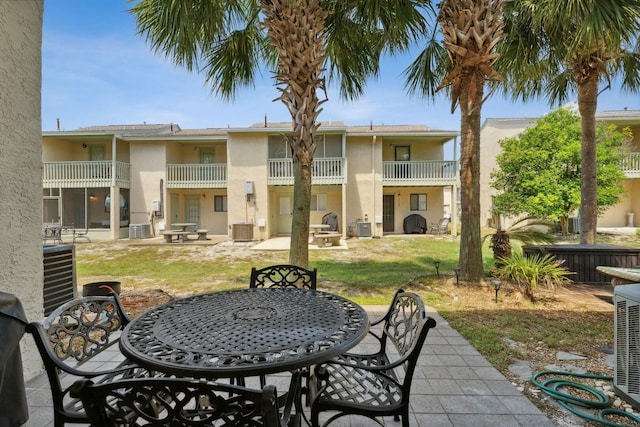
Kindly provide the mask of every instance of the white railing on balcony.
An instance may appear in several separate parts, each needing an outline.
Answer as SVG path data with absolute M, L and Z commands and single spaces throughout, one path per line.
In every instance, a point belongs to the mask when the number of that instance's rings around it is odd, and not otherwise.
M 457 161 L 383 161 L 383 185 L 405 186 L 422 185 L 454 185 L 457 181 Z
M 68 161 L 64 162 L 43 162 L 43 187 L 48 188 L 85 188 L 108 187 L 112 186 L 112 161 Z M 116 162 L 116 180 L 115 185 L 121 188 L 130 188 L 130 164 L 122 162 Z
M 346 183 L 346 158 L 314 158 L 312 165 L 312 185 L 333 185 Z M 294 185 L 293 163 L 291 159 L 268 159 L 268 185 Z
M 167 164 L 167 188 L 227 188 L 227 164 Z
M 630 153 L 622 162 L 622 168 L 627 178 L 640 178 L 640 153 Z

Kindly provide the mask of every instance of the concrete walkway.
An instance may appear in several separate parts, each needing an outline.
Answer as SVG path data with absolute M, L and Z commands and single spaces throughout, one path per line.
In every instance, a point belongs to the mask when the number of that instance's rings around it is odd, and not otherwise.
M 429 314 L 437 320 L 437 326 L 429 332 L 418 363 L 412 387 L 410 425 L 418 427 L 457 427 L 551 426 L 555 425 L 455 330 L 433 310 L 429 308 Z M 26 427 L 53 426 L 53 414 L 46 376 L 42 375 L 26 383 L 30 410 L 30 419 Z M 354 417 L 335 421 L 334 426 L 367 427 L 373 425 L 370 420 Z M 387 307 L 369 306 L 367 310 L 372 321 L 385 314 Z M 385 418 L 385 426 L 401 426 L 391 418 Z M 360 346 L 367 347 L 366 339 Z

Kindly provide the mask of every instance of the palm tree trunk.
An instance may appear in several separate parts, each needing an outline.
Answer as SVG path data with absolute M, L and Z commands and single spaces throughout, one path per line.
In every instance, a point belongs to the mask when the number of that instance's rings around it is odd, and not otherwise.
M 325 101 L 318 98 L 318 90 L 324 90 L 323 65 L 325 57 L 324 34 L 327 12 L 322 9 L 320 0 L 300 0 L 293 2 L 289 0 L 261 0 L 261 8 L 265 16 L 265 25 L 272 43 L 278 51 L 278 70 L 276 77 L 281 95 L 278 99 L 287 107 L 292 119 L 292 133 L 286 136 L 291 149 L 294 169 L 294 196 L 289 263 L 308 268 L 308 248 L 312 175 L 311 170 L 315 146 L 315 135 L 319 125 L 317 121 L 321 104 Z
M 289 263 L 307 268 L 309 263 L 308 248 L 310 216 L 310 210 L 311 188 L 312 179 L 311 164 L 303 164 L 299 162 L 294 162 L 294 186 L 293 209 L 292 225 L 289 258 Z
M 596 239 L 597 218 L 598 214 L 597 193 L 596 135 L 596 123 L 595 116 L 597 108 L 598 84 L 599 75 L 597 71 L 592 69 L 584 79 L 578 79 L 578 105 L 581 118 L 582 133 L 581 150 L 581 225 L 580 244 L 594 244 Z
M 468 281 L 478 281 L 484 276 L 482 258 L 480 224 L 480 131 L 481 107 L 484 90 L 484 76 L 479 73 L 463 73 L 460 82 L 461 140 L 461 169 L 460 173 L 461 185 L 461 227 L 459 259 L 462 279 Z

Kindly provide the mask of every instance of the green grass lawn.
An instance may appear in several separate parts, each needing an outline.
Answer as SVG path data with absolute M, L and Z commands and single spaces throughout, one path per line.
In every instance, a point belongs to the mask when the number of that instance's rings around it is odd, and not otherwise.
M 243 247 L 165 245 L 155 246 L 134 246 L 130 244 L 97 243 L 77 246 L 78 284 L 101 280 L 120 280 L 124 286 L 136 288 L 159 287 L 171 293 L 194 293 L 247 287 L 252 266 L 260 267 L 272 264 L 288 262 L 288 251 L 258 251 Z M 426 236 L 362 240 L 348 239 L 349 250 L 310 250 L 310 268 L 318 268 L 318 288 L 346 296 L 361 304 L 388 304 L 395 290 L 400 287 L 409 288 L 428 277 L 435 276 L 435 260 L 440 262 L 439 272 L 442 276 L 453 275 L 453 268 L 458 265 L 458 241 L 451 239 L 436 239 Z
M 495 305 L 493 287 L 484 283 L 467 283 L 455 286 L 454 268 L 458 266 L 459 242 L 456 238 L 427 236 L 391 236 L 378 239 L 363 240 L 351 239 L 347 241 L 348 249 L 310 250 L 310 268 L 318 268 L 318 289 L 336 293 L 366 305 L 388 305 L 395 291 L 399 288 L 419 293 L 428 305 L 434 308 L 496 367 L 504 370 L 511 361 L 522 356 L 522 352 L 505 344 L 506 339 L 529 345 L 541 345 L 560 350 L 573 350 L 583 348 L 612 346 L 612 316 L 584 312 L 579 306 L 575 312 L 560 303 L 556 308 L 553 302 L 537 303 L 507 300 L 507 288 L 503 289 L 501 303 Z M 111 280 L 122 282 L 123 289 L 159 289 L 177 296 L 248 287 L 251 268 L 288 262 L 288 251 L 258 251 L 244 246 L 134 245 L 129 242 L 78 244 L 76 250 L 78 283 Z M 489 271 L 493 263 L 490 247 L 484 243 L 484 270 Z M 581 324 L 581 334 L 570 333 Z M 438 275 L 435 268 L 436 260 L 440 263 Z

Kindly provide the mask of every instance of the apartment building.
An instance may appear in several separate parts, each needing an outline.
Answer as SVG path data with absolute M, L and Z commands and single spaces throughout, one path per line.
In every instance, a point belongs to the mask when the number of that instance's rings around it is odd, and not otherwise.
M 254 240 L 290 234 L 293 199 L 293 170 L 290 150 L 282 136 L 290 130 L 290 123 L 264 123 L 242 128 L 182 129 L 178 124 L 93 126 L 70 131 L 43 131 L 43 223 L 55 223 L 86 230 L 91 240 L 114 240 L 129 237 L 131 232 L 141 226 L 155 236 L 179 222 L 193 223 L 215 235 L 227 235 L 233 239 L 236 232 L 249 233 Z M 329 212 L 337 214 L 339 232 L 345 236 L 403 234 L 403 221 L 408 215 L 419 214 L 430 224 L 449 214 L 449 206 L 456 206 L 459 180 L 456 145 L 458 131 L 436 130 L 421 125 L 385 126 L 346 126 L 339 121 L 321 124 L 317 139 L 313 168 L 311 223 L 318 223 Z M 456 215 L 452 219 L 452 230 L 456 230 Z M 451 160 L 445 160 L 445 152 L 451 152 Z M 360 224 L 368 224 L 366 231 L 360 228 Z
M 623 227 L 640 225 L 640 110 L 617 110 L 597 112 L 596 119 L 600 122 L 615 125 L 620 128 L 630 127 L 633 133 L 633 138 L 629 146 L 630 151 L 622 166 L 626 176 L 624 184 L 626 192 L 619 203 L 607 209 L 598 219 L 598 227 Z M 494 217 L 492 213 L 492 201 L 497 191 L 490 187 L 490 173 L 497 167 L 496 158 L 500 151 L 499 141 L 506 138 L 517 136 L 527 128 L 535 125 L 536 118 L 489 118 L 484 121 L 481 130 L 481 154 L 482 158 L 480 187 L 481 217 L 481 225 L 491 227 L 501 226 L 505 228 L 509 226 L 511 219 Z

